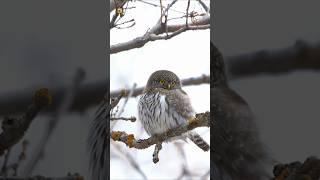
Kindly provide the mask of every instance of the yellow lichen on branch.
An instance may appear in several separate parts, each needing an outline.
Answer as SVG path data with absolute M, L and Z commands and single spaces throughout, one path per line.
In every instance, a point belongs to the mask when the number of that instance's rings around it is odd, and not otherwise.
M 44 106 L 51 105 L 52 103 L 52 96 L 50 94 L 48 89 L 46 88 L 42 88 L 38 90 L 37 90 L 34 95 L 33 98 L 33 103 L 37 105 L 38 106 Z

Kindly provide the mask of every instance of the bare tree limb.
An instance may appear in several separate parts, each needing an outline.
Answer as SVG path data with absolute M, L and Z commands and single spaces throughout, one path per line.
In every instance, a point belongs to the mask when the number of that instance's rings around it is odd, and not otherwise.
M 26 177 L 1 177 L 0 175 L 0 179 L 7 180 L 84 180 L 84 177 L 77 175 L 73 175 L 75 176 L 58 177 L 46 177 L 42 176 Z
M 136 118 L 134 117 L 124 118 L 126 117 L 113 117 L 109 119 L 112 121 L 117 120 L 121 120 L 135 122 L 136 120 Z
M 1 157 L 6 149 L 10 148 L 21 140 L 25 133 L 36 116 L 43 108 L 51 103 L 51 96 L 49 93 L 48 89 L 44 88 L 37 91 L 36 92 L 33 98 L 33 102 L 32 103 L 28 108 L 26 112 L 21 117 L 17 118 L 5 118 L 2 123 L 2 127 L 3 131 L 0 135 L 0 155 Z
M 293 46 L 282 49 L 270 51 L 263 51 L 234 56 L 230 57 L 226 57 L 226 63 L 228 67 L 230 80 L 252 77 L 258 75 L 264 74 L 269 75 L 278 75 L 300 70 L 309 70 L 320 71 L 320 43 L 312 44 L 304 43 L 306 42 L 297 41 L 297 43 Z M 79 90 L 76 94 L 73 102 L 69 110 L 72 111 L 83 111 L 86 109 L 98 104 L 101 100 L 107 90 L 106 82 L 105 79 L 100 81 L 89 83 L 79 87 Z M 18 91 L 9 93 L 1 94 L 0 99 L 0 115 L 3 116 L 20 113 L 24 112 L 30 101 L 30 93 L 34 92 L 33 88 L 28 90 Z M 50 107 L 43 110 L 43 112 L 51 112 L 56 110 L 64 97 L 66 87 L 58 87 L 51 90 L 53 96 L 56 99 Z M 133 98 L 137 96 L 143 91 L 143 87 L 138 87 L 133 94 Z M 115 97 L 120 94 L 120 90 L 116 91 L 112 91 L 110 95 L 111 97 Z M 194 84 L 182 83 L 186 86 Z
M 110 49 L 110 53 L 112 54 L 132 49 L 137 48 L 143 47 L 145 44 L 151 41 L 169 39 L 177 35 L 188 30 L 196 30 L 209 29 L 210 27 L 210 16 L 208 13 L 207 15 L 195 22 L 189 23 L 191 24 L 186 24 L 168 25 L 163 23 L 162 20 L 163 17 L 160 17 L 157 23 L 148 31 L 142 36 L 136 38 L 127 42 L 111 45 Z M 167 32 L 175 33 L 174 35 L 170 36 L 170 38 L 156 38 L 157 36 Z M 177 0 L 175 0 L 170 4 L 168 6 L 164 11 L 164 14 L 167 14 L 168 10 L 172 7 L 171 6 L 177 2 Z M 186 17 L 188 20 L 188 15 Z
M 129 148 L 144 149 L 149 147 L 155 144 L 158 144 L 168 140 L 173 137 L 179 136 L 186 132 L 196 128 L 199 127 L 210 127 L 210 112 L 204 112 L 206 113 L 201 113 L 196 115 L 196 117 L 188 121 L 188 124 L 178 127 L 172 129 L 164 133 L 159 134 L 159 135 L 152 136 L 148 139 L 144 139 L 136 140 L 133 134 L 127 134 L 126 132 L 120 131 L 112 131 L 111 134 L 111 138 L 115 141 L 119 141 L 125 143 Z
M 181 80 L 182 85 L 185 86 L 196 85 L 205 84 L 209 84 L 210 82 L 210 76 L 208 75 L 203 75 L 198 77 L 192 78 L 194 77 Z M 137 87 L 139 88 L 135 88 L 132 94 L 132 97 L 135 97 L 139 95 L 143 92 L 144 87 Z M 110 92 L 110 97 L 118 97 L 121 93 L 124 90 L 117 90 Z
M 81 85 L 75 95 L 74 101 L 68 110 L 71 111 L 76 111 L 81 112 L 99 103 L 107 90 L 107 85 L 105 79 L 102 80 Z M 7 93 L 1 94 L 0 99 L 0 116 L 6 116 L 16 114 L 23 113 L 28 106 L 30 102 L 30 95 L 35 91 L 34 88 L 28 88 L 18 91 L 14 91 Z M 69 87 L 61 86 L 62 87 L 51 88 L 50 91 L 54 100 L 50 106 L 50 107 L 43 109 L 42 113 L 43 112 L 55 112 L 60 106 L 63 100 L 66 95 L 66 90 Z
M 229 71 L 230 79 L 234 79 L 250 77 L 263 74 L 268 74 L 277 75 L 294 71 L 299 70 L 320 70 L 320 43 L 314 44 L 312 45 L 300 40 L 298 40 L 293 46 L 286 48 L 277 50 L 267 51 L 264 50 L 248 54 L 240 55 L 235 56 L 226 58 L 226 63 Z

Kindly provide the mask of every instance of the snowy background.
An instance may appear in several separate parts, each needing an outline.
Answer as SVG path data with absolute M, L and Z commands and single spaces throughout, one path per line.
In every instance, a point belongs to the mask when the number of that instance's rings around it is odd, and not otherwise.
M 171 39 L 166 41 L 158 41 L 147 43 L 144 47 L 110 55 L 110 87 L 111 91 L 125 88 L 130 90 L 135 82 L 138 87 L 144 86 L 152 72 L 162 69 L 173 71 L 182 79 L 210 74 L 210 54 L 209 50 L 210 30 L 204 30 L 200 31 L 186 32 Z M 163 144 L 163 148 L 158 155 L 160 160 L 156 165 L 152 161 L 153 146 L 143 150 L 130 149 L 121 143 L 117 142 L 122 150 L 129 152 L 135 159 L 146 176 L 150 179 L 172 179 L 176 178 L 180 175 L 183 161 L 177 149 L 173 143 L 169 143 Z M 128 11 L 127 17 L 133 16 L 136 21 L 136 26 L 128 29 L 112 29 L 110 36 L 110 45 L 127 41 L 144 34 L 148 28 L 156 23 L 160 15 L 160 9 L 137 1 L 134 5 L 137 8 Z M 187 158 L 187 165 L 190 170 L 200 176 L 204 174 L 209 170 L 210 164 L 209 162 L 210 156 L 209 152 L 204 152 L 191 142 L 182 144 Z M 113 146 L 111 146 L 110 165 L 111 179 L 142 179 L 142 177 L 130 164 L 123 156 L 119 155 L 118 150 Z M 188 94 L 197 113 L 210 111 L 210 99 L 209 84 L 202 85 L 182 87 Z M 148 137 L 138 121 L 134 123 L 130 122 L 119 122 L 114 126 L 114 130 L 120 130 L 135 134 L 139 137 L 144 138 Z M 133 116 L 137 117 L 137 104 L 139 97 L 129 99 L 122 116 L 128 117 Z M 210 139 L 210 130 L 207 128 L 198 128 L 196 131 L 209 143 Z M 174 5 L 173 9 L 184 12 L 188 1 L 181 1 Z M 200 11 L 202 7 L 195 3 L 191 3 L 190 10 Z M 147 2 L 160 3 L 157 1 L 149 1 Z M 121 101 L 118 107 L 122 106 L 123 101 Z M 173 18 L 175 12 L 170 12 Z M 209 0 L 204 2 L 209 5 Z M 182 16 L 178 12 L 176 16 Z M 165 4 L 171 1 L 164 1 Z

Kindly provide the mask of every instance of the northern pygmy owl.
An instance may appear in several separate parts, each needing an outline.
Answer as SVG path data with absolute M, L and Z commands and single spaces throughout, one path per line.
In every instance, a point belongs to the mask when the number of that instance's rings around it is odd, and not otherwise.
M 151 74 L 149 78 L 146 86 L 140 98 L 138 105 L 138 112 L 139 118 L 142 123 L 144 128 L 149 135 L 153 135 L 165 132 L 173 128 L 186 124 L 189 119 L 193 117 L 195 113 L 187 93 L 182 90 L 180 80 L 177 75 L 170 71 L 164 70 L 160 70 Z M 193 132 L 189 132 L 180 137 L 183 139 L 187 137 L 192 141 L 199 147 L 205 151 L 208 151 L 210 147 L 197 133 Z

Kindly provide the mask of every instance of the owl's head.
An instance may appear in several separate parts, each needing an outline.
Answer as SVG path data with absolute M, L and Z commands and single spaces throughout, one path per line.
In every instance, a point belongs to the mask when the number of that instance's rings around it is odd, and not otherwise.
M 181 88 L 181 84 L 180 80 L 177 75 L 170 71 L 166 70 L 158 70 L 151 74 L 151 75 L 148 80 L 146 87 L 147 89 L 160 88 L 168 90 L 176 89 L 180 89 Z

